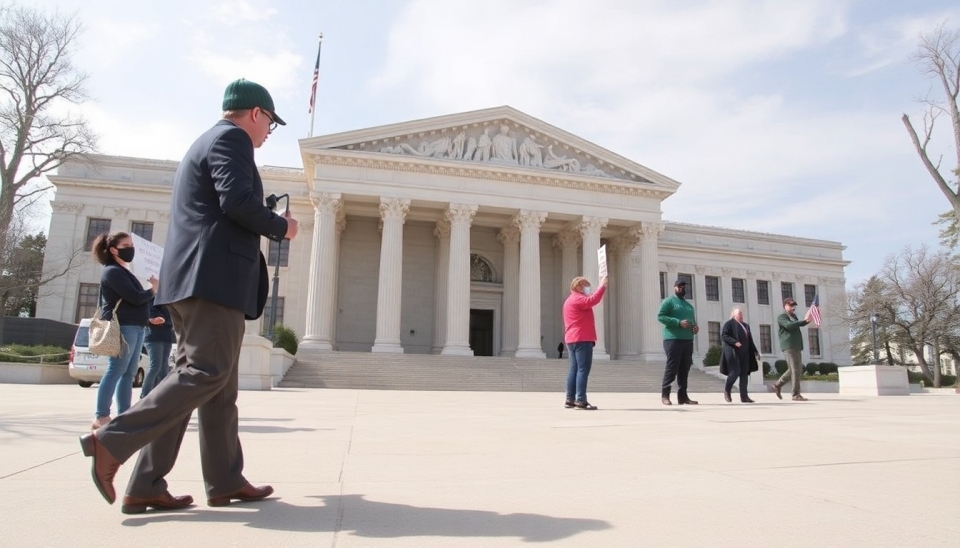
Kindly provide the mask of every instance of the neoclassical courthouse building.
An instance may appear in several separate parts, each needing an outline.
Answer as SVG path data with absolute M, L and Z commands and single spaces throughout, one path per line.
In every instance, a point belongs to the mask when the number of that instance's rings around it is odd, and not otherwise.
M 300 140 L 303 168 L 261 167 L 266 193 L 289 194 L 292 212 L 301 221 L 299 237 L 282 245 L 263 241 L 271 272 L 280 261 L 277 319 L 302 336 L 301 354 L 337 351 L 531 357 L 555 356 L 563 335 L 561 308 L 573 277 L 582 274 L 597 282 L 599 246 L 606 245 L 610 276 L 609 295 L 596 310 L 599 341 L 594 356 L 656 364 L 664 361 L 657 308 L 676 278 L 686 279 L 701 329 L 696 342 L 696 364 L 711 345 L 719 344 L 720 326 L 734 306 L 743 308 L 765 360 L 780 359 L 776 323 L 783 297 L 792 295 L 803 307 L 818 293 L 823 304 L 845 300 L 843 245 L 833 242 L 663 221 L 660 204 L 676 192 L 681 183 L 510 107 L 499 107 Z M 171 185 L 178 162 L 98 155 L 90 162 L 68 161 L 49 179 L 57 186 L 49 234 L 48 263 L 70 248 L 86 245 L 100 232 L 128 230 L 163 246 L 168 227 Z M 38 316 L 74 323 L 96 309 L 100 266 L 89 259 L 46 289 L 38 306 Z M 804 360 L 850 364 L 849 333 L 833 316 L 825 313 L 822 327 L 806 329 Z M 248 324 L 248 333 L 261 331 L 265 319 Z

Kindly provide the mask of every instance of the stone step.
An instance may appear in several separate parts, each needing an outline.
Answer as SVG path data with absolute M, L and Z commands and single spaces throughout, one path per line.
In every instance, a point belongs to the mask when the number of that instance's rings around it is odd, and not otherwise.
M 567 359 L 521 359 L 505 357 L 468 357 L 419 354 L 382 354 L 351 352 L 334 352 L 320 355 L 319 359 L 298 359 L 280 383 L 279 387 L 392 390 L 540 392 L 563 392 L 568 369 Z M 621 360 L 595 360 L 590 374 L 589 391 L 602 392 L 640 392 L 659 393 L 663 367 Z M 719 392 L 724 384 L 715 377 L 693 369 L 689 378 L 690 393 Z

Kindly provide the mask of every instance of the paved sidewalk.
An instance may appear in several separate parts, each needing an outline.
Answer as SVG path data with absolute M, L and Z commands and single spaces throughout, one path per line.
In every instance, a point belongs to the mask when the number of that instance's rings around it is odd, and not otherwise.
M 772 394 L 758 394 L 756 405 L 724 404 L 721 394 L 696 394 L 702 405 L 663 407 L 655 394 L 597 394 L 591 398 L 600 411 L 564 410 L 561 394 L 286 389 L 240 393 L 241 432 L 249 480 L 274 485 L 276 494 L 264 502 L 213 509 L 205 505 L 195 424 L 186 436 L 178 465 L 169 478 L 173 494 L 192 494 L 200 504 L 185 511 L 127 516 L 103 501 L 90 480 L 89 460 L 81 455 L 77 441 L 90 422 L 96 392 L 74 386 L 0 385 L 0 545 L 13 547 L 160 546 L 460 547 L 545 546 L 608 547 L 904 547 L 960 546 L 960 396 L 939 394 L 878 398 L 814 395 L 809 403 L 778 402 Z M 121 468 L 116 487 L 123 492 L 133 460 Z

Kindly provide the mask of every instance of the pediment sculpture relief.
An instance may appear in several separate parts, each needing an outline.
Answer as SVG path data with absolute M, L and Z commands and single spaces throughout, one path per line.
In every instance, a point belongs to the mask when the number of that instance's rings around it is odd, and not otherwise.
M 579 159 L 555 152 L 552 144 L 548 145 L 538 143 L 533 135 L 519 131 L 512 135 L 508 125 L 500 125 L 495 134 L 491 136 L 491 126 L 475 132 L 460 131 L 454 137 L 444 136 L 433 140 L 425 139 L 417 143 L 412 139 L 395 145 L 383 146 L 378 149 L 381 153 L 488 163 L 510 166 L 520 166 L 602 177 L 614 177 L 592 164 L 584 164 Z

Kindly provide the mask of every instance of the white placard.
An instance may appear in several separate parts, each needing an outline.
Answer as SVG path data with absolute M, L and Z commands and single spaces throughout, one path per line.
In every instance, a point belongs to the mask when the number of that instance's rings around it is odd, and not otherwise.
M 145 288 L 150 287 L 148 280 L 152 276 L 159 278 L 161 264 L 164 252 L 163 248 L 135 234 L 131 234 L 135 250 L 134 258 L 131 264 L 131 271 L 141 282 Z
M 601 280 L 608 275 L 607 258 L 606 249 L 606 245 L 602 245 L 598 250 L 599 279 Z

